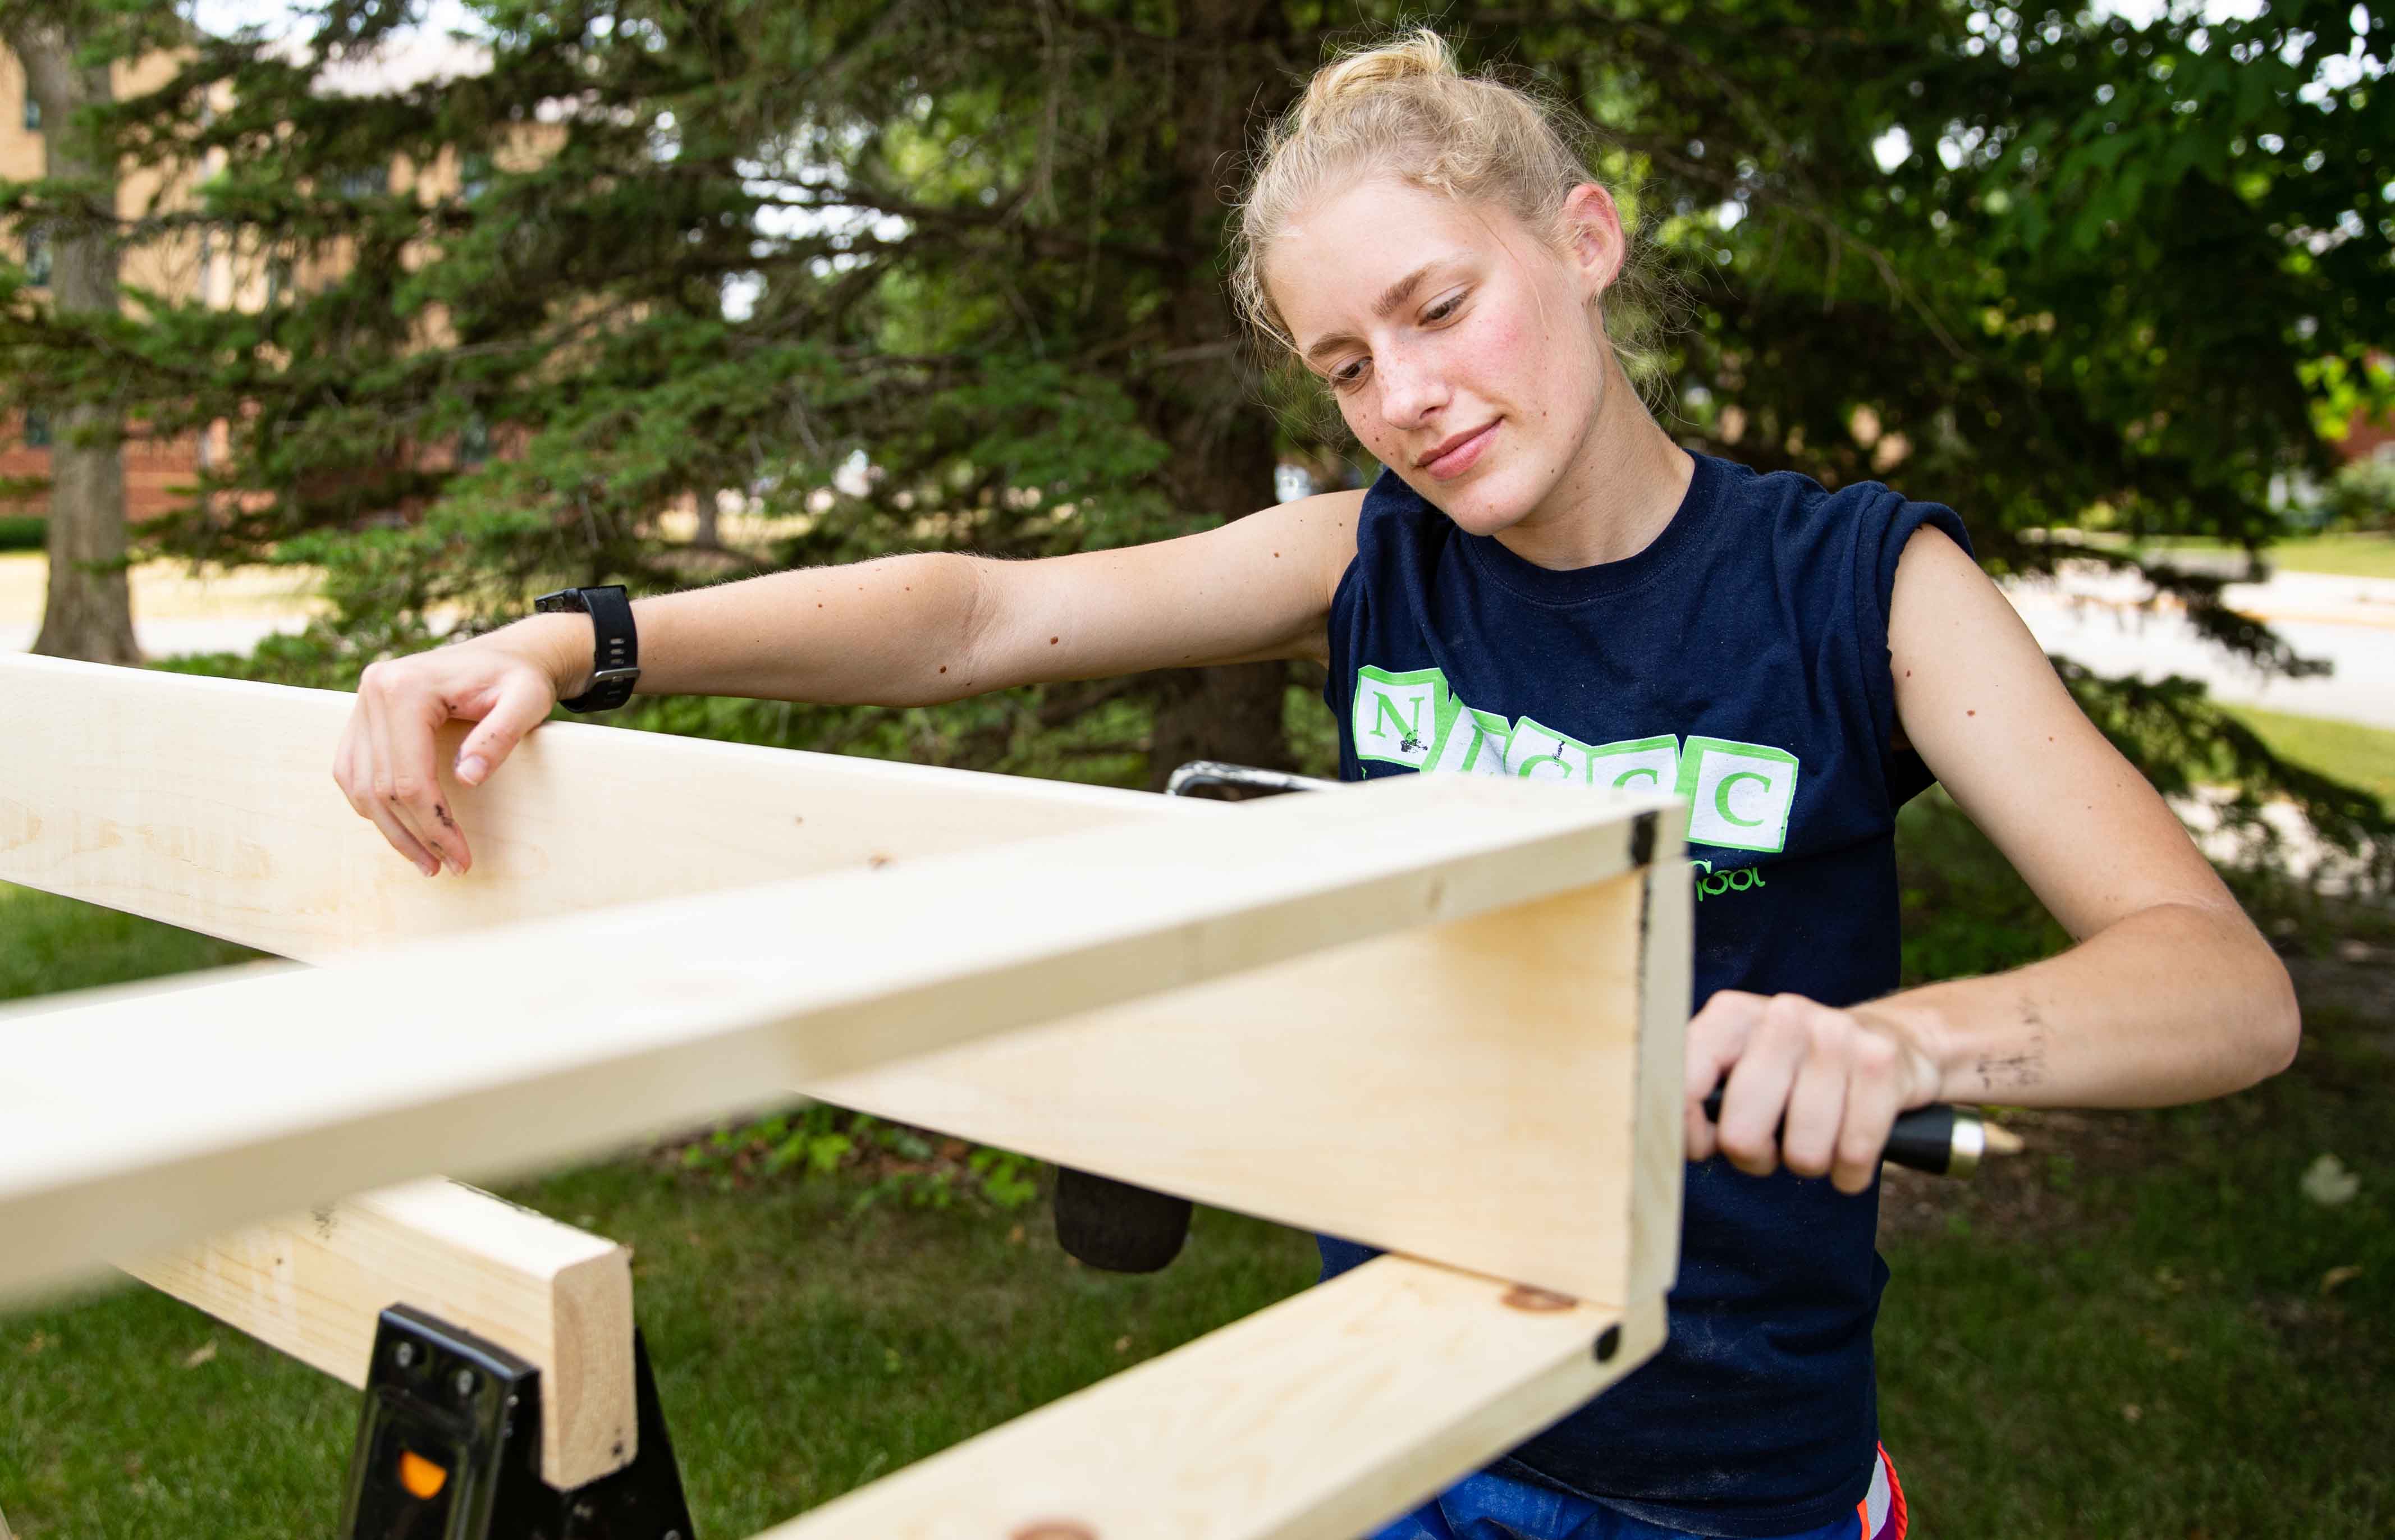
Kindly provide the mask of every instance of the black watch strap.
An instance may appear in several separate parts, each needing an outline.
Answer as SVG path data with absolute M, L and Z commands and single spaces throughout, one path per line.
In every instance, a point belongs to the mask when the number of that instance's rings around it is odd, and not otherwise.
M 564 589 L 538 597 L 534 603 L 537 612 L 585 612 L 592 618 L 594 632 L 593 674 L 582 693 L 558 703 L 569 711 L 585 714 L 615 709 L 629 700 L 640 674 L 636 632 L 627 591 L 621 585 Z

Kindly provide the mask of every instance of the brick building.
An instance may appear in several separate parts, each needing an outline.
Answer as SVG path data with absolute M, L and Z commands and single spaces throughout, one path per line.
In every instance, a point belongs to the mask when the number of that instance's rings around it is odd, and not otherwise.
M 123 272 L 127 283 L 231 303 L 233 278 L 221 253 L 208 250 L 200 238 L 155 242 L 127 253 Z M 136 439 L 126 443 L 124 461 L 128 517 L 137 520 L 164 510 L 194 478 L 204 450 L 194 436 L 171 439 Z M 47 164 L 46 136 L 20 61 L 0 46 L 0 178 L 27 179 L 45 175 Z M 46 477 L 50 473 L 49 424 L 38 411 L 28 419 L 0 424 L 0 477 Z M 159 56 L 113 67 L 112 86 L 119 96 L 152 89 L 171 74 L 175 65 L 170 57 Z M 146 206 L 159 184 L 154 175 L 128 178 L 119 189 L 118 212 L 129 218 Z M 6 242 L 7 256 L 30 268 L 38 286 L 47 272 L 47 254 L 37 237 L 29 252 L 23 242 Z M 40 511 L 37 501 L 20 511 Z
M 127 249 L 121 272 L 125 282 L 163 293 L 186 295 L 210 305 L 257 310 L 273 303 L 284 285 L 310 292 L 335 279 L 346 264 L 339 247 L 293 262 L 263 251 L 242 249 L 221 231 L 161 237 Z M 221 421 L 204 435 L 129 438 L 123 449 L 127 517 L 136 523 L 182 501 L 210 455 L 226 454 L 231 437 Z M 391 55 L 345 64 L 326 73 L 331 89 L 377 90 L 428 75 L 471 72 L 482 62 L 477 50 L 444 39 L 414 39 Z M 46 138 L 20 62 L 0 46 L 0 178 L 28 180 L 46 169 Z M 27 421 L 0 417 L 0 478 L 48 476 L 50 424 L 37 412 Z M 399 158 L 380 172 L 382 186 L 429 199 L 455 194 L 464 183 L 458 168 L 443 161 L 420 169 Z M 160 55 L 112 67 L 112 85 L 119 99 L 155 88 L 178 67 L 172 55 Z M 147 172 L 119 186 L 118 213 L 130 219 L 150 207 L 162 184 Z M 538 159 L 557 135 L 546 125 L 528 125 L 517 150 L 500 157 L 507 165 Z M 46 253 L 0 234 L 0 251 L 32 269 L 38 283 L 46 269 Z M 419 451 L 435 463 L 451 463 L 461 447 L 470 460 L 486 449 L 443 445 Z M 181 186 L 168 183 L 158 206 L 174 207 Z M 28 506 L 0 512 L 41 512 L 38 497 Z M 512 436 L 501 429 L 488 435 L 503 447 Z

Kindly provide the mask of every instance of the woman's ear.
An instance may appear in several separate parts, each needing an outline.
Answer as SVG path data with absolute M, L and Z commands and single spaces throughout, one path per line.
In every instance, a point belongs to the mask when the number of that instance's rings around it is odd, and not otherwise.
M 1619 210 L 1609 191 L 1595 183 L 1581 183 L 1568 193 L 1558 217 L 1564 254 L 1581 286 L 1584 303 L 1599 299 L 1621 274 L 1627 250 Z

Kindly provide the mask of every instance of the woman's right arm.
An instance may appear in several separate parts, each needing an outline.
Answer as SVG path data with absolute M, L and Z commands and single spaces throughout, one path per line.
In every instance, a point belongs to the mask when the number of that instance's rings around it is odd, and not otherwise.
M 1350 491 L 1279 505 L 1195 535 L 1138 546 L 1016 563 L 937 552 L 786 573 L 635 601 L 642 693 L 726 695 L 827 704 L 930 704 L 1012 686 L 1274 658 L 1327 658 L 1330 595 L 1352 556 L 1362 494 Z M 541 614 L 464 642 L 368 666 L 334 759 L 334 775 L 355 809 L 427 875 L 471 869 L 472 854 L 441 785 L 434 735 L 450 719 L 474 720 L 453 770 L 464 783 L 480 784 L 559 700 L 580 693 L 592 665 L 592 624 L 585 614 Z

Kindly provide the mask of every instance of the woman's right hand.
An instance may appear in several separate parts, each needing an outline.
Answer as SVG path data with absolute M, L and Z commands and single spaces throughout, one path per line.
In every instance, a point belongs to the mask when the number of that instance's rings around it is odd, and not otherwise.
M 470 786 L 483 783 L 525 734 L 543 722 L 563 689 L 556 660 L 528 623 L 470 640 L 370 665 L 361 677 L 355 704 L 335 752 L 332 773 L 355 811 L 374 823 L 390 844 L 430 877 L 444 864 L 457 875 L 470 869 L 473 857 L 441 784 L 437 757 L 437 730 L 453 718 L 480 723 L 466 738 L 453 770 L 459 783 Z M 582 648 L 588 651 L 588 620 L 576 616 L 584 628 Z

